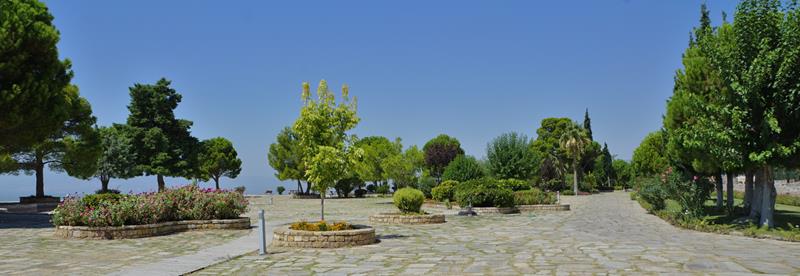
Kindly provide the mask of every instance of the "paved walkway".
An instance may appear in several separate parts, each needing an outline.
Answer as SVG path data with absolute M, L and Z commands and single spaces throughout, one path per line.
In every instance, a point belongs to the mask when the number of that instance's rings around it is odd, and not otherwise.
M 416 226 L 374 225 L 382 242 L 373 245 L 333 250 L 293 249 L 273 248 L 267 256 L 250 254 L 200 270 L 195 274 L 286 275 L 307 275 L 316 273 L 337 275 L 354 274 L 386 274 L 493 275 L 596 273 L 707 273 L 742 274 L 760 273 L 791 274 L 800 272 L 800 243 L 794 243 L 703 233 L 678 229 L 645 212 L 623 192 L 580 197 L 564 197 L 565 201 L 574 204 L 571 212 L 485 216 L 472 218 L 449 216 L 446 224 Z M 388 199 L 326 200 L 327 217 L 365 223 L 368 214 L 392 209 Z M 316 200 L 287 200 L 277 203 L 267 211 L 282 219 L 295 218 L 313 219 L 319 206 Z

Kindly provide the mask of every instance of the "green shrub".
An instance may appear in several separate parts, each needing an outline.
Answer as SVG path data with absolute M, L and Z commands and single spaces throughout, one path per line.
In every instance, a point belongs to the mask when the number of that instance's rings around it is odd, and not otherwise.
M 407 187 L 400 189 L 394 193 L 393 198 L 394 205 L 403 213 L 420 213 L 422 205 L 425 199 L 424 194 L 420 191 L 416 189 Z
M 514 192 L 514 203 L 517 205 L 527 205 L 550 204 L 556 204 L 556 197 L 554 193 L 550 192 L 545 192 L 534 188 L 529 190 L 518 191 Z
M 499 185 L 504 188 L 511 189 L 509 190 L 516 191 L 527 190 L 532 188 L 529 182 L 523 180 L 513 179 L 506 179 L 502 180 L 499 180 Z
M 368 190 L 362 189 L 358 189 L 354 191 L 354 196 L 357 198 L 362 198 L 366 195 L 367 191 Z
M 441 202 L 454 201 L 455 199 L 455 190 L 459 183 L 460 182 L 452 180 L 448 180 L 443 182 L 434 188 L 432 189 L 431 193 L 434 200 Z
M 417 185 L 419 190 L 423 192 L 425 194 L 426 198 L 432 198 L 432 189 L 437 186 L 436 179 L 432 177 L 422 177 Z
M 283 186 L 277 186 L 276 191 L 277 189 L 278 194 L 281 195 L 284 193 L 285 189 L 285 187 Z
M 465 155 L 459 155 L 448 164 L 442 175 L 442 180 L 455 180 L 461 182 L 484 177 L 485 173 L 483 168 L 479 162 L 474 157 Z
M 571 189 L 563 189 L 565 190 L 561 190 L 560 193 L 561 195 L 565 195 L 570 196 L 575 195 L 573 190 Z
M 682 216 L 683 212 L 683 208 L 679 202 L 671 199 L 667 199 L 664 203 L 664 208 L 663 213 L 671 218 L 679 218 Z
M 656 211 L 661 210 L 665 207 L 664 205 L 664 201 L 666 198 L 666 193 L 663 188 L 661 181 L 657 178 L 648 178 L 640 181 L 639 184 L 638 197 L 645 201 L 651 206 L 652 206 L 651 211 Z
M 375 191 L 376 193 L 384 195 L 389 193 L 390 188 L 389 185 L 379 185 L 375 187 Z
M 455 195 L 456 201 L 463 207 L 469 206 L 470 204 L 474 207 L 514 207 L 514 196 L 512 190 L 500 187 L 496 180 L 489 178 L 479 178 L 461 183 L 457 186 Z
M 96 208 L 103 204 L 113 204 L 118 202 L 126 197 L 126 195 L 115 193 L 103 193 L 99 194 L 92 194 L 84 196 L 81 200 L 87 207 Z
M 234 188 L 234 192 L 235 191 L 239 193 L 244 194 L 246 190 L 246 187 L 244 186 L 238 186 Z

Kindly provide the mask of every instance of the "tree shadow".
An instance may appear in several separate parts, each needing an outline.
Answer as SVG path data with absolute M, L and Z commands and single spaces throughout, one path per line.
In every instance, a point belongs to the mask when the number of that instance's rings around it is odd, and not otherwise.
M 54 227 L 50 220 L 50 214 L 26 214 L 4 213 L 0 213 L 0 229 L 31 228 L 29 229 L 48 228 L 52 228 Z
M 410 237 L 410 236 L 399 234 L 386 234 L 384 235 L 378 235 L 375 237 L 379 240 L 388 239 L 404 239 Z

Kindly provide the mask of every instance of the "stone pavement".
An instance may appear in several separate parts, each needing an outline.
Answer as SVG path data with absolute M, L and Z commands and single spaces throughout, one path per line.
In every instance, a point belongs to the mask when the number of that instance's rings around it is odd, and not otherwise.
M 528 214 L 482 216 L 473 218 L 448 216 L 448 223 L 435 225 L 374 225 L 381 240 L 379 244 L 343 249 L 286 249 L 272 248 L 266 257 L 252 253 L 197 271 L 197 275 L 236 275 L 385 274 L 483 275 L 621 273 L 625 274 L 686 273 L 750 274 L 755 273 L 792 274 L 800 273 L 800 243 L 794 243 L 697 232 L 676 228 L 647 213 L 625 193 L 617 192 L 581 197 L 564 197 L 564 202 L 572 204 L 572 211 Z M 369 214 L 393 209 L 389 199 L 326 200 L 326 216 L 331 220 L 345 219 L 357 223 L 366 223 Z M 263 205 L 276 221 L 305 218 L 312 220 L 318 215 L 319 201 L 277 198 L 274 205 Z M 445 210 L 428 210 L 439 213 Z

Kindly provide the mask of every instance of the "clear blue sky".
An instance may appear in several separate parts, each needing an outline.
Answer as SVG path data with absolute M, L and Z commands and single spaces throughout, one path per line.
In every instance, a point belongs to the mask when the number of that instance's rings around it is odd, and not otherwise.
M 344 82 L 351 86 L 351 95 L 358 97 L 361 122 L 354 132 L 359 136 L 378 135 L 402 138 L 405 145 L 420 145 L 441 132 L 457 137 L 468 154 L 482 158 L 488 141 L 504 132 L 517 131 L 533 137 L 541 119 L 548 117 L 568 117 L 581 121 L 586 107 L 590 111 L 595 139 L 608 144 L 613 154 L 628 160 L 642 137 L 660 127 L 665 101 L 671 95 L 674 71 L 680 67 L 680 57 L 687 44 L 691 28 L 698 23 L 700 1 L 611 0 L 607 1 L 457 1 L 174 1 L 47 1 L 61 34 L 60 55 L 73 60 L 74 81 L 91 104 L 100 125 L 125 122 L 129 100 L 128 87 L 135 83 L 152 83 L 162 76 L 171 80 L 184 99 L 176 112 L 179 117 L 194 121 L 193 135 L 203 139 L 221 135 L 233 141 L 243 162 L 243 171 L 237 180 L 222 179 L 223 187 L 246 186 L 254 193 L 280 185 L 267 163 L 266 150 L 280 129 L 292 123 L 299 113 L 301 82 L 326 79 L 337 91 Z M 91 192 L 99 187 L 99 180 L 84 181 L 49 172 L 45 176 L 45 192 L 60 196 L 74 192 Z M 34 176 L 0 176 L 0 201 L 34 193 Z M 111 187 L 127 191 L 155 190 L 155 177 L 140 177 L 126 181 L 112 180 Z M 715 24 L 720 23 L 722 10 L 732 15 L 735 1 L 707 1 Z M 169 186 L 188 182 L 182 179 L 168 179 Z

